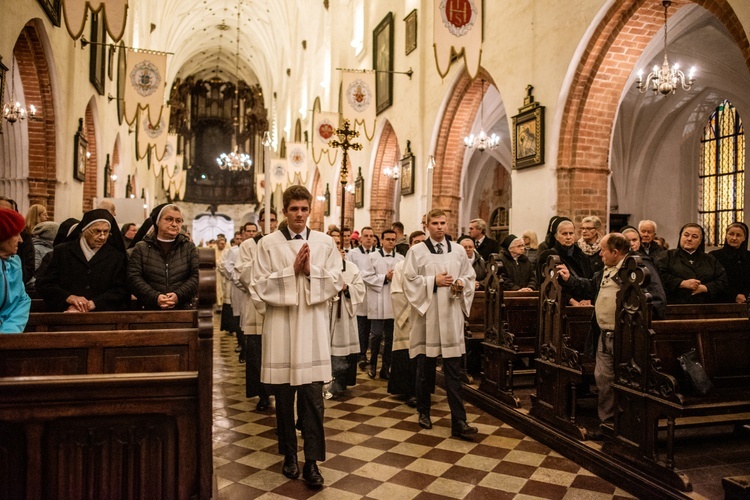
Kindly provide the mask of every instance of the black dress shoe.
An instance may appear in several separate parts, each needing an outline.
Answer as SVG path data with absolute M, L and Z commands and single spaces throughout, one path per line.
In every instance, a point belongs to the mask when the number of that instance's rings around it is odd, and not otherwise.
M 314 487 L 321 487 L 324 483 L 324 479 L 321 474 L 315 461 L 311 460 L 305 462 L 303 469 L 303 478 L 309 486 Z
M 381 379 L 388 380 L 389 378 L 389 372 L 385 371 L 381 371 L 379 375 Z
M 412 408 L 416 408 L 417 406 L 417 401 L 416 397 L 412 396 L 407 399 L 405 403 L 406 403 L 406 405 Z
M 477 433 L 478 432 L 478 428 L 470 426 L 464 421 L 460 421 L 459 423 L 453 426 L 452 431 L 452 435 L 460 438 L 464 438 Z
M 239 363 L 242 364 L 246 363 L 246 357 L 244 352 L 241 352 L 239 356 Z
M 299 476 L 299 470 L 298 463 L 296 455 L 289 455 L 284 457 L 284 462 L 282 472 L 285 477 L 292 479 L 297 479 Z
M 238 353 L 242 352 L 242 347 L 238 345 L 233 352 Z
M 371 367 L 367 369 L 367 374 L 369 378 L 374 379 L 376 375 L 376 371 L 375 368 Z
M 358 362 L 359 369 L 364 371 L 368 369 L 367 368 L 369 364 L 368 360 L 366 358 L 361 360 Z
M 420 426 L 421 427 L 425 429 L 432 429 L 433 425 L 432 423 L 429 415 L 420 413 L 419 416 L 418 422 Z
M 268 410 L 269 406 L 270 403 L 268 398 L 261 398 L 258 402 L 256 406 L 256 411 L 260 412 L 264 412 Z

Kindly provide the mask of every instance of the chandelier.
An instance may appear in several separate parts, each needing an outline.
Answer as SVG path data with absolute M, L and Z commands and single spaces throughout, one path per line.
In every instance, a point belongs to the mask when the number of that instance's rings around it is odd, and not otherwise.
M 240 82 L 239 69 L 240 20 L 241 8 L 242 0 L 238 1 L 236 48 L 236 64 L 235 73 L 237 81 L 235 89 L 235 102 L 234 104 L 235 112 L 232 137 L 233 151 L 229 153 L 222 153 L 216 160 L 220 169 L 236 172 L 241 171 L 249 171 L 252 166 L 252 161 L 249 155 L 240 152 L 237 142 L 237 137 L 240 124 L 239 89 Z
M 15 57 L 13 57 L 11 61 L 11 91 L 10 102 L 4 103 L 2 111 L 2 115 L 9 123 L 14 124 L 16 121 L 23 120 L 28 116 L 30 120 L 34 120 L 37 111 L 35 105 L 30 105 L 28 110 L 18 101 L 16 101 L 15 92 Z
M 394 180 L 398 180 L 400 176 L 401 172 L 401 168 L 398 164 L 391 167 L 385 167 L 383 171 L 383 174 L 388 177 L 392 177 Z
M 643 76 L 643 70 L 639 70 L 636 82 L 636 86 L 640 93 L 644 93 L 649 89 L 655 93 L 660 93 L 665 96 L 669 94 L 674 94 L 679 84 L 683 90 L 688 91 L 694 83 L 695 67 L 691 68 L 687 78 L 684 73 L 680 70 L 677 63 L 670 67 L 667 55 L 667 13 L 668 9 L 671 4 L 671 0 L 662 0 L 662 4 L 664 8 L 664 58 L 662 66 L 655 65 L 644 81 Z
M 490 137 L 485 132 L 482 127 L 478 135 L 471 134 L 464 138 L 464 143 L 467 148 L 476 149 L 483 153 L 487 149 L 493 150 L 498 147 L 500 141 L 500 137 L 493 133 Z M 484 90 L 485 82 L 482 78 L 482 95 L 480 105 L 480 126 L 483 126 L 484 122 L 483 117 L 483 112 Z

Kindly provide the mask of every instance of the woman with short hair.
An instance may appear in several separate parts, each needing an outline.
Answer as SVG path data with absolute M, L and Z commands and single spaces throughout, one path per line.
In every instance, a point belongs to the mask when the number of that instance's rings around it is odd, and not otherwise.
M 603 269 L 603 263 L 600 255 L 602 234 L 601 233 L 602 223 L 599 217 L 591 215 L 582 219 L 580 230 L 581 230 L 581 237 L 576 243 L 578 246 L 589 259 L 593 274 Z

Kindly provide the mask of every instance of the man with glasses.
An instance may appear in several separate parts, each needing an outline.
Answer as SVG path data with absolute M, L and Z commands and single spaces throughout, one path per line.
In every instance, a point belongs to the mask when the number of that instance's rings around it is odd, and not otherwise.
M 395 230 L 387 229 L 381 235 L 382 248 L 366 255 L 368 259 L 362 273 L 364 281 L 367 287 L 367 316 L 370 321 L 370 328 L 369 341 L 371 354 L 369 366 L 367 373 L 370 378 L 375 378 L 377 371 L 377 360 L 382 342 L 384 344 L 382 365 L 380 373 L 380 379 L 389 379 L 394 326 L 391 296 L 391 283 L 393 279 L 393 270 L 397 263 L 403 261 L 404 257 L 395 250 L 397 236 Z

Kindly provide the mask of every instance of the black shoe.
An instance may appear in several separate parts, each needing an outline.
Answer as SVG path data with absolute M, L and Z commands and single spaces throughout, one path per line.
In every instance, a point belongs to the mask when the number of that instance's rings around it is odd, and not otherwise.
M 389 373 L 386 371 L 382 371 L 382 369 L 379 375 L 381 379 L 388 380 L 389 378 Z
M 303 469 L 303 478 L 309 486 L 314 487 L 321 487 L 324 483 L 324 479 L 321 474 L 315 461 L 311 460 L 305 462 Z
M 260 398 L 256 406 L 256 411 L 260 412 L 264 412 L 268 410 L 270 402 L 268 398 Z
M 286 477 L 292 479 L 297 479 L 299 476 L 299 471 L 297 457 L 296 455 L 289 455 L 284 457 L 284 463 L 282 469 L 282 474 Z
M 432 423 L 429 415 L 420 413 L 419 416 L 418 420 L 419 426 L 425 429 L 432 429 L 433 425 Z
M 371 367 L 367 369 L 367 374 L 369 378 L 374 379 L 376 375 L 376 371 L 375 368 Z
M 239 363 L 242 364 L 246 363 L 246 357 L 243 351 L 239 356 Z
M 405 401 L 406 405 L 412 408 L 416 408 L 417 406 L 417 401 L 416 397 L 412 396 Z
M 598 428 L 593 428 L 591 429 L 586 429 L 586 436 L 588 440 L 597 441 L 602 441 L 604 438 L 602 431 Z
M 237 353 L 241 353 L 242 351 L 242 347 L 238 345 L 235 349 L 234 352 Z
M 360 360 L 358 364 L 360 370 L 364 371 L 368 369 L 369 364 L 368 360 L 366 358 L 361 360 Z
M 464 438 L 477 433 L 478 432 L 478 428 L 469 425 L 464 421 L 460 421 L 459 423 L 454 425 L 452 429 L 452 435 L 460 438 Z

